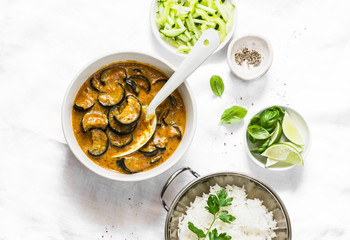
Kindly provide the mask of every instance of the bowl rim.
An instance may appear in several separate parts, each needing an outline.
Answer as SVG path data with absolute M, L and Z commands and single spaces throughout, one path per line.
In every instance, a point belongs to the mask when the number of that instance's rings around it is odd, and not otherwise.
M 70 120 L 68 124 L 67 118 L 71 119 L 71 111 L 67 112 L 68 100 L 71 94 L 72 88 L 74 84 L 85 71 L 104 59 L 110 57 L 119 57 L 123 55 L 130 55 L 152 59 L 163 64 L 172 71 L 176 69 L 173 65 L 164 59 L 148 52 L 131 50 L 123 50 L 119 51 L 112 51 L 96 57 L 83 66 L 74 76 L 67 87 L 62 103 L 61 110 L 61 127 L 67 144 L 74 156 L 87 168 L 98 175 L 112 180 L 126 182 L 132 182 L 145 180 L 159 175 L 165 172 L 175 165 L 182 157 L 190 146 L 194 136 L 197 125 L 197 110 L 196 103 L 193 91 L 186 80 L 178 87 L 181 88 L 188 92 L 188 98 L 190 102 L 189 107 L 186 106 L 187 117 L 190 110 L 192 114 L 192 120 L 191 129 L 187 123 L 186 125 L 186 141 L 182 148 L 182 151 L 178 153 L 175 160 L 169 161 L 174 155 L 178 149 L 176 149 L 172 156 L 162 164 L 154 168 L 147 171 L 134 174 L 122 174 L 108 170 L 98 165 L 88 158 L 84 152 L 83 152 L 78 144 L 73 132 Z M 157 66 L 151 64 L 140 60 L 130 60 L 129 61 L 136 61 L 148 64 L 164 72 L 164 71 Z M 127 61 L 129 60 L 117 60 L 111 62 Z M 73 133 L 73 137 L 68 135 Z M 102 64 L 101 68 L 106 64 Z M 71 105 L 69 109 L 73 109 Z M 76 96 L 76 91 L 73 95 Z M 92 69 L 91 74 L 94 72 Z
M 235 39 L 231 40 L 230 44 L 229 44 L 226 56 L 227 58 L 227 63 L 232 73 L 239 78 L 243 80 L 249 81 L 258 79 L 264 75 L 270 68 L 272 64 L 273 60 L 273 49 L 270 40 L 263 36 L 258 34 L 248 34 Z M 243 76 L 233 68 L 234 64 L 235 64 L 232 58 L 232 54 L 233 48 L 238 42 L 243 40 L 245 38 L 254 38 L 259 39 L 265 42 L 267 46 L 267 49 L 270 54 L 270 56 L 268 60 L 266 69 L 263 69 L 263 71 L 261 71 L 261 73 L 253 75 L 249 77 L 245 77 Z
M 270 168 L 266 168 L 265 165 L 253 156 L 249 149 L 247 139 L 247 129 L 250 122 L 253 117 L 257 114 L 271 107 L 275 106 L 279 106 L 285 110 L 285 111 L 289 109 L 290 109 L 299 115 L 301 119 L 305 122 L 305 125 L 307 129 L 308 135 L 308 140 L 307 144 L 304 144 L 308 146 L 307 147 L 302 153 L 303 160 L 305 160 L 309 152 L 310 147 L 311 143 L 311 135 L 310 128 L 307 122 L 303 116 L 299 111 L 295 110 L 295 108 L 290 106 L 287 106 L 279 104 L 274 104 L 276 105 L 269 105 L 265 107 L 260 108 L 258 111 L 254 112 L 254 113 L 247 123 L 245 124 L 243 137 L 244 147 L 246 150 L 246 152 L 250 159 L 257 165 L 264 169 L 266 169 L 270 171 L 275 171 L 275 172 L 288 170 L 293 168 L 297 166 L 296 165 L 288 166 L 290 167 Z
M 224 176 L 233 175 L 245 178 L 256 183 L 261 186 L 270 194 L 274 197 L 280 206 L 284 214 L 286 219 L 289 236 L 288 240 L 292 240 L 292 229 L 290 217 L 286 207 L 282 200 L 275 190 L 271 186 L 260 180 L 245 173 L 239 172 L 234 172 L 227 171 L 223 172 L 216 172 L 207 174 L 194 179 L 188 183 L 177 193 L 175 197 L 172 201 L 168 212 L 167 212 L 165 225 L 164 229 L 165 239 L 167 240 L 169 239 L 168 232 L 169 225 L 172 213 L 177 205 L 180 199 L 186 193 L 184 192 L 190 191 L 192 187 L 201 181 L 204 181 L 210 178 L 220 176 Z
M 152 34 L 162 46 L 170 52 L 178 56 L 185 57 L 188 55 L 180 52 L 177 52 L 175 48 L 169 44 L 164 41 L 159 34 L 159 30 L 157 25 L 154 20 L 155 16 L 155 11 L 157 0 L 152 0 L 150 4 L 149 11 L 149 19 L 151 27 L 152 33 Z M 234 4 L 235 7 L 233 11 L 234 12 L 234 16 L 233 23 L 231 29 L 227 35 L 226 36 L 223 42 L 220 43 L 219 47 L 215 50 L 213 54 L 217 53 L 218 52 L 225 47 L 232 38 L 236 30 L 238 17 L 237 16 L 237 7 L 236 0 L 230 0 L 232 4 Z

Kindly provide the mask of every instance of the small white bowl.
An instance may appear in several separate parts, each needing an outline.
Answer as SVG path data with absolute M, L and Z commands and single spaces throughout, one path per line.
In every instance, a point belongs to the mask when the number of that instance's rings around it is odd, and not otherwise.
M 310 130 L 304 118 L 297 111 L 292 108 L 284 106 L 278 105 L 287 112 L 290 117 L 292 118 L 294 123 L 299 131 L 304 142 L 303 151 L 301 154 L 304 161 L 309 151 L 311 142 Z M 261 154 L 253 153 L 249 150 L 253 148 L 251 143 L 248 138 L 247 128 L 251 120 L 257 113 L 261 114 L 265 110 L 273 106 L 268 106 L 253 114 L 248 122 L 245 127 L 244 139 L 243 140 L 247 154 L 254 163 L 263 168 L 273 171 L 281 171 L 290 169 L 296 166 L 294 165 L 286 167 L 272 167 L 266 168 L 265 165 L 266 157 L 261 156 Z M 282 133 L 280 141 L 286 142 L 290 140 L 285 138 Z
M 89 169 L 99 175 L 113 180 L 126 181 L 138 181 L 148 179 L 164 172 L 170 168 L 179 161 L 189 146 L 193 138 L 195 132 L 197 117 L 196 106 L 193 93 L 186 81 L 178 88 L 183 98 L 186 109 L 186 129 L 182 139 L 176 151 L 172 154 L 170 158 L 160 165 L 148 171 L 134 174 L 121 174 L 102 168 L 87 157 L 78 144 L 73 132 L 72 123 L 72 109 L 75 97 L 82 84 L 95 72 L 106 65 L 116 62 L 132 60 L 151 65 L 157 68 L 170 77 L 174 71 L 174 67 L 164 60 L 145 53 L 135 52 L 118 52 L 106 55 L 95 60 L 82 69 L 72 81 L 68 88 L 63 101 L 61 116 L 63 132 L 68 145 L 79 161 Z
M 159 31 L 159 26 L 155 23 L 156 14 L 158 10 L 157 4 L 158 0 L 152 0 L 151 2 L 150 11 L 149 16 L 150 14 L 150 21 L 151 27 L 153 34 L 160 44 L 169 51 L 179 56 L 185 57 L 187 54 L 179 52 L 177 52 L 176 48 L 161 38 Z M 237 23 L 237 6 L 234 0 L 229 0 L 233 5 L 234 3 L 235 7 L 233 10 L 233 17 L 234 17 L 232 26 L 230 30 L 227 34 L 223 42 L 222 42 L 214 53 L 218 52 L 219 51 L 229 42 L 233 35 L 235 31 Z
M 254 80 L 259 78 L 267 72 L 271 65 L 273 60 L 273 51 L 272 46 L 269 40 L 261 36 L 248 35 L 240 38 L 236 40 L 232 40 L 228 48 L 227 55 L 227 62 L 232 72 L 239 78 L 245 80 Z M 248 50 L 255 50 L 261 54 L 261 61 L 260 65 L 256 67 L 252 66 L 249 66 L 244 62 L 241 66 L 236 63 L 235 58 L 235 53 L 242 52 L 243 48 L 248 48 Z

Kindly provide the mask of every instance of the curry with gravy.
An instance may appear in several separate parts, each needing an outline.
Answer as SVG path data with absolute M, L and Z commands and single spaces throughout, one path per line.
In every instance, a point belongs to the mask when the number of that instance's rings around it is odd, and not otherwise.
M 148 122 L 144 121 L 146 110 L 145 106 L 148 106 L 153 98 L 166 82 L 168 78 L 164 73 L 149 65 L 132 61 L 124 61 L 111 64 L 100 69 L 87 79 L 76 95 L 72 112 L 72 125 L 74 134 L 79 145 L 85 154 L 94 162 L 105 169 L 120 173 L 131 174 L 149 170 L 163 163 L 175 152 L 183 136 L 186 125 L 186 109 L 182 97 L 177 89 L 156 109 L 157 121 L 156 131 L 150 140 L 139 150 L 121 157 L 114 157 L 130 149 L 132 145 L 147 127 Z

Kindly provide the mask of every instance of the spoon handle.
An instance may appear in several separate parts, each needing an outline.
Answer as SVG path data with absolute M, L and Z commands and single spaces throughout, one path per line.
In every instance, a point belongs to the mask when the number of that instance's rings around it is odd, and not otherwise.
M 218 47 L 220 44 L 220 38 L 217 31 L 213 29 L 208 29 L 203 33 L 189 53 L 167 82 L 161 89 L 154 98 L 151 102 L 148 108 L 147 113 L 153 113 L 159 104 L 160 104 L 176 89 L 185 81 L 187 77 L 199 67 Z

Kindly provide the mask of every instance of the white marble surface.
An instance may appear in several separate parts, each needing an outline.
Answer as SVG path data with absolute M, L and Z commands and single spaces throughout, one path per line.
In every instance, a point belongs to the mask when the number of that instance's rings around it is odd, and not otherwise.
M 87 1 L 1 0 L 0 5 L 0 72 L 1 90 L 0 144 L 1 154 L 0 181 L 0 239 L 141 239 L 146 240 L 163 239 L 165 217 L 166 213 L 160 204 L 159 197 L 161 186 L 174 171 L 183 166 L 189 166 L 201 174 L 226 170 L 244 172 L 263 180 L 274 188 L 283 200 L 291 217 L 294 239 L 307 239 L 322 240 L 329 239 L 350 240 L 350 164 L 348 151 L 350 144 L 350 80 L 348 71 L 350 48 L 350 2 L 346 0 L 331 1 L 319 0 L 265 0 L 261 1 L 237 0 L 238 22 L 235 38 L 251 33 L 264 35 L 271 40 L 274 50 L 274 61 L 270 70 L 262 79 L 250 82 L 241 81 L 232 75 L 226 63 L 226 48 L 208 59 L 188 80 L 196 96 L 199 118 L 197 131 L 190 149 L 176 166 L 160 176 L 143 182 L 131 183 L 114 182 L 98 176 L 86 169 L 72 154 L 65 142 L 60 125 L 60 108 L 66 88 L 78 70 L 94 58 L 108 52 L 127 49 L 147 51 L 167 59 L 177 66 L 182 59 L 166 52 L 151 35 L 148 19 L 149 1 L 142 0 L 128 1 L 117 0 Z M 260 168 L 250 161 L 243 148 L 242 142 L 245 123 L 258 109 L 271 104 L 289 105 L 300 111 L 309 123 L 312 133 L 312 147 L 303 167 L 297 167 L 287 172 L 271 172 Z M 219 118 L 224 109 L 233 105 L 240 105 L 249 109 L 245 122 L 232 126 L 218 125 Z M 212 74 L 222 75 L 226 88 L 222 98 L 215 97 L 210 90 L 209 79 Z M 187 174 L 172 186 L 168 199 L 192 178 Z

